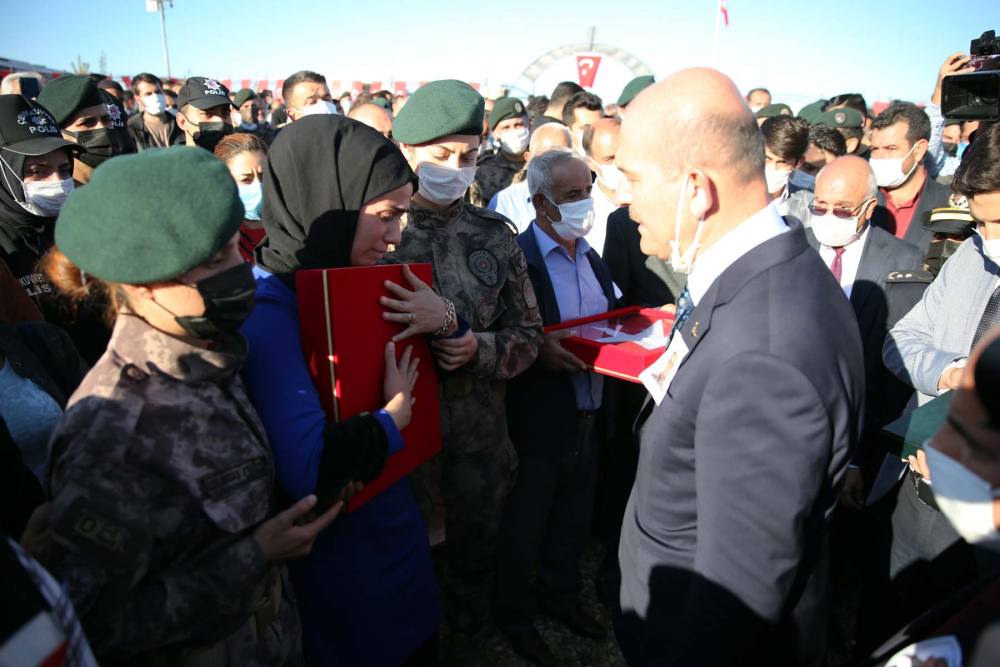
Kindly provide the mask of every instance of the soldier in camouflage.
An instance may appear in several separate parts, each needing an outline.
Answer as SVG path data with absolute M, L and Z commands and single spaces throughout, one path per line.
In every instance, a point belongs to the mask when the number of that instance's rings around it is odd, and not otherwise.
M 197 148 L 176 147 L 118 158 L 97 171 L 90 185 L 67 200 L 56 236 L 59 249 L 47 262 L 50 275 L 69 295 L 91 290 L 123 296 L 110 346 L 71 398 L 50 443 L 51 461 L 49 485 L 53 500 L 47 567 L 68 591 L 101 664 L 127 664 L 178 667 L 293 665 L 301 663 L 301 631 L 282 560 L 307 553 L 317 532 L 330 523 L 339 506 L 306 526 L 293 525 L 316 505 L 312 496 L 270 520 L 274 469 L 268 439 L 238 375 L 248 349 L 237 329 L 252 310 L 256 284 L 237 247 L 243 208 L 227 168 L 206 151 Z M 106 201 L 126 197 L 131 205 L 108 209 Z
M 525 152 L 528 148 L 529 138 L 529 117 L 525 106 L 519 99 L 506 97 L 496 101 L 489 115 L 488 129 L 500 147 L 493 153 L 486 155 L 479 161 L 475 179 L 468 192 L 467 201 L 475 206 L 486 208 L 496 193 L 515 183 L 524 181 L 526 177 L 526 167 Z
M 234 95 L 233 101 L 237 108 L 240 118 L 240 122 L 234 123 L 234 132 L 253 134 L 270 146 L 276 136 L 277 130 L 264 120 L 264 112 L 257 94 L 250 89 L 242 89 Z
M 469 86 L 456 81 L 438 81 L 422 87 L 410 99 L 396 120 L 393 136 L 402 143 L 421 182 L 410 207 L 400 245 L 386 260 L 399 263 L 432 263 L 434 291 L 453 302 L 455 310 L 467 319 L 472 331 L 456 339 L 440 339 L 432 343 L 439 366 L 442 438 L 442 453 L 414 474 L 415 493 L 427 514 L 439 474 L 446 510 L 447 563 L 441 584 L 446 602 L 447 620 L 454 636 L 473 636 L 485 623 L 489 610 L 489 585 L 494 565 L 496 541 L 504 501 L 514 481 L 517 459 L 507 431 L 504 400 L 506 381 L 530 367 L 543 340 L 541 321 L 525 261 L 506 217 L 468 204 L 460 198 L 468 184 L 466 165 L 474 165 L 482 128 L 483 98 Z

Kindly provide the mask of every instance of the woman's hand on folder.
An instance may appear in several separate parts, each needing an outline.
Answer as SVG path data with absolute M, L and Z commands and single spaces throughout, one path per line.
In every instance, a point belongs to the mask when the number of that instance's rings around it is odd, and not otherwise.
M 404 277 L 413 289 L 411 290 L 390 281 L 384 281 L 384 287 L 396 298 L 380 297 L 380 304 L 394 312 L 386 312 L 382 314 L 386 320 L 408 325 L 406 329 L 392 337 L 392 341 L 397 343 L 411 336 L 419 334 L 428 334 L 438 331 L 445 324 L 448 317 L 448 307 L 440 296 L 435 293 L 432 288 L 414 275 L 408 266 L 404 265 L 403 270 Z M 448 336 L 455 330 L 444 333 Z
M 478 340 L 472 331 L 468 330 L 465 334 L 457 338 L 446 338 L 436 339 L 431 342 L 432 351 L 439 366 L 445 371 L 453 371 L 463 366 L 473 359 L 478 349 Z
M 419 374 L 417 367 L 420 359 L 412 356 L 413 349 L 411 345 L 406 347 L 398 362 L 395 357 L 395 343 L 389 342 L 385 349 L 385 377 L 383 387 L 383 396 L 386 403 L 385 410 L 393 420 L 398 430 L 402 431 L 409 423 L 412 415 L 411 407 L 416 400 L 410 395 Z

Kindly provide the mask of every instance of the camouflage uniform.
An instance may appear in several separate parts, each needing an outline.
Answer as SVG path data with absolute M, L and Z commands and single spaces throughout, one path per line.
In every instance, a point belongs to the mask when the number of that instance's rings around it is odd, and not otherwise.
M 507 432 L 505 401 L 506 381 L 530 367 L 544 338 L 535 295 L 527 273 L 527 265 L 504 216 L 458 201 L 442 210 L 424 209 L 412 201 L 401 243 L 387 260 L 396 263 L 432 263 L 434 291 L 454 301 L 456 311 L 468 320 L 479 344 L 476 356 L 462 369 L 450 373 L 438 369 L 441 404 L 442 453 L 414 474 L 414 490 L 426 518 L 429 514 L 436 477 L 440 474 L 446 511 L 447 565 L 441 582 L 451 629 L 474 633 L 486 620 L 489 610 L 489 585 L 495 557 L 496 541 L 505 498 L 514 483 L 517 457 Z
M 486 208 L 495 194 L 514 183 L 519 182 L 516 178 L 523 173 L 520 180 L 524 180 L 526 176 L 526 165 L 523 161 L 516 163 L 509 160 L 502 150 L 498 150 L 494 153 L 483 157 L 479 162 L 475 180 L 468 192 L 468 202 L 475 206 Z
M 175 667 L 185 665 L 281 665 L 301 662 L 300 624 L 283 568 L 269 567 L 251 531 L 267 518 L 275 476 L 266 434 L 237 375 L 247 352 L 242 336 L 209 352 L 157 331 L 136 315 L 120 314 L 109 348 L 73 396 L 51 442 L 52 464 L 50 483 L 54 500 L 47 567 L 68 591 L 101 664 L 121 663 Z

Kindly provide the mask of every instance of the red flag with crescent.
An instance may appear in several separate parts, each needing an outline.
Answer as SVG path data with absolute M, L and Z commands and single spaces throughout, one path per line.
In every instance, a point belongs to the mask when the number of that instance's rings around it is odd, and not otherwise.
M 592 88 L 601 60 L 601 56 L 583 56 L 577 55 L 577 61 L 578 75 L 580 86 L 586 88 Z

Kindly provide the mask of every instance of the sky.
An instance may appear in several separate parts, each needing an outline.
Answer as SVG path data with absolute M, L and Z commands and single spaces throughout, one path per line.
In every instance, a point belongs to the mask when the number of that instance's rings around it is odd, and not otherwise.
M 520 75 L 536 58 L 554 48 L 585 41 L 589 26 L 597 27 L 596 42 L 620 47 L 646 64 L 659 80 L 687 66 L 714 66 L 730 76 L 744 93 L 754 87 L 770 88 L 775 102 L 787 102 L 795 109 L 818 98 L 860 91 L 868 101 L 898 99 L 925 101 L 931 96 L 940 64 L 950 53 L 969 50 L 969 41 L 989 29 L 1000 29 L 999 0 L 963 0 L 960 13 L 944 14 L 942 0 L 728 0 L 729 27 L 721 27 L 717 57 L 712 54 L 718 0 L 548 0 L 544 3 L 493 3 L 452 0 L 177 0 L 164 10 L 172 76 L 207 76 L 222 79 L 281 79 L 299 69 L 311 69 L 343 81 L 423 81 L 450 77 L 489 85 L 510 84 L 529 94 L 533 84 Z M 142 71 L 165 74 L 158 13 L 147 13 L 144 0 L 46 0 L 42 17 L 18 0 L 0 0 L 3 29 L 0 56 L 66 70 L 79 56 L 96 71 L 103 51 L 110 74 L 131 76 Z M 592 92 L 613 103 L 633 73 L 609 56 L 602 59 Z M 547 94 L 562 79 L 577 80 L 574 57 L 556 62 L 534 82 L 534 92 Z

